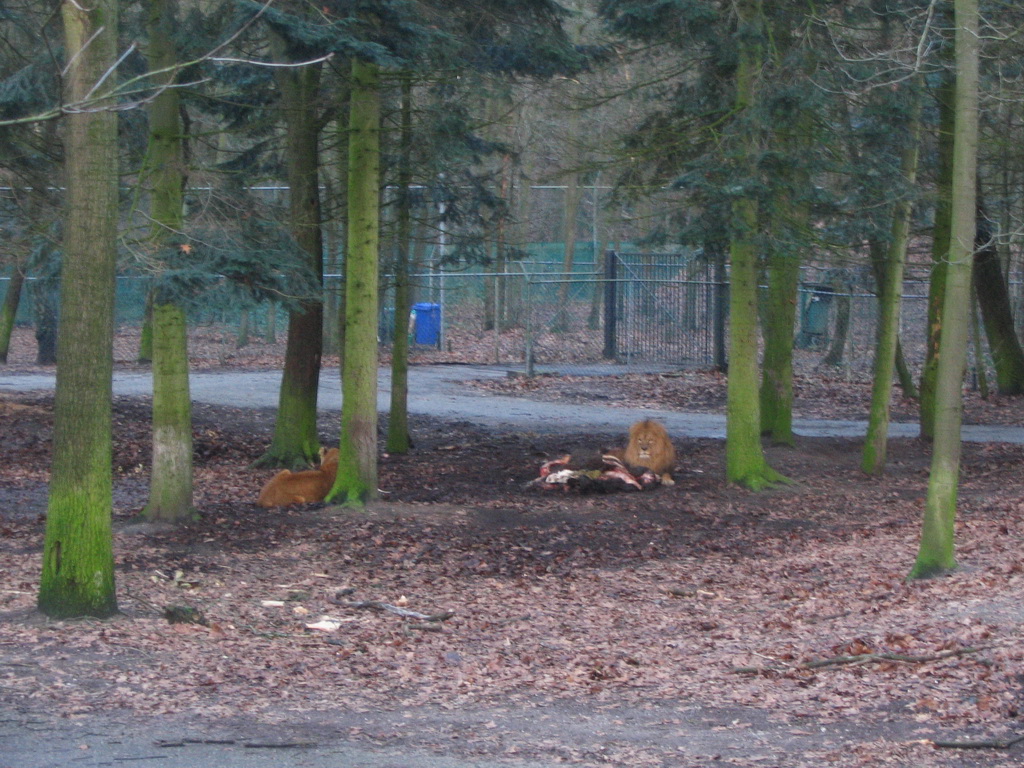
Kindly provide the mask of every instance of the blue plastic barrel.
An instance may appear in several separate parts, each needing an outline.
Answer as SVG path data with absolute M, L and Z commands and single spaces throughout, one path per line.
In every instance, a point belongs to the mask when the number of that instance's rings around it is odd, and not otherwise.
M 416 344 L 432 345 L 436 346 L 439 342 L 441 311 L 440 305 L 435 303 L 417 303 L 412 307 L 415 314 L 415 340 Z

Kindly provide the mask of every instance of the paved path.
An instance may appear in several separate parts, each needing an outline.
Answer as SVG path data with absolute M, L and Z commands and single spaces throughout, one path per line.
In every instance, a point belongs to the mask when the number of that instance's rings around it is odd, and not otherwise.
M 672 434 L 680 438 L 725 438 L 725 415 L 613 407 L 597 404 L 569 404 L 490 394 L 462 383 L 474 379 L 504 379 L 507 375 L 506 367 L 441 365 L 410 368 L 408 412 L 498 428 L 548 433 L 584 430 L 599 432 L 622 432 L 640 418 L 655 418 L 663 422 Z M 195 402 L 236 407 L 277 407 L 281 372 L 225 372 L 191 374 L 192 397 Z M 856 421 L 795 419 L 794 430 L 799 435 L 815 437 L 854 437 L 866 434 L 866 422 Z M 1024 444 L 1024 427 L 964 425 L 962 433 L 965 442 L 1007 442 Z M 46 374 L 0 373 L 0 391 L 24 391 L 54 388 L 54 376 Z M 151 375 L 147 372 L 120 372 L 114 374 L 114 393 L 121 395 L 147 395 L 151 393 Z M 318 404 L 322 410 L 341 410 L 341 393 L 338 369 L 323 371 Z M 389 409 L 390 370 L 380 370 L 378 408 L 384 413 Z M 920 431 L 916 423 L 891 423 L 889 433 L 891 437 L 916 437 Z

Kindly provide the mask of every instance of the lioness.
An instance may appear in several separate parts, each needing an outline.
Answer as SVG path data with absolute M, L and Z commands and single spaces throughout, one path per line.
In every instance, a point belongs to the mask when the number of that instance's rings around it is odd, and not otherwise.
M 292 504 L 316 502 L 322 501 L 333 486 L 338 467 L 339 453 L 337 447 L 325 450 L 321 448 L 321 463 L 319 469 L 296 472 L 282 470 L 267 482 L 259 494 L 257 505 L 265 507 L 287 506 Z
M 663 485 L 673 485 L 674 481 L 670 473 L 676 462 L 675 449 L 663 425 L 653 420 L 643 420 L 632 425 L 629 430 L 629 439 L 623 458 L 629 467 L 645 467 L 659 476 Z

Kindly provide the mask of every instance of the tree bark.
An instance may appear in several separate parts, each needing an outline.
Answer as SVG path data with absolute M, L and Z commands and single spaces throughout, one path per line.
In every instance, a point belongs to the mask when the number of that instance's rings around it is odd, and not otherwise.
M 974 259 L 974 283 L 983 323 L 996 374 L 996 388 L 1000 395 L 1024 395 L 1024 353 L 1016 332 L 1009 293 L 996 244 L 979 200 Z
M 955 569 L 954 529 L 960 464 L 963 379 L 969 330 L 972 259 L 976 229 L 976 185 L 978 130 L 979 38 L 978 36 L 978 0 L 955 0 L 955 52 L 957 79 L 956 92 L 950 251 L 948 259 L 942 329 L 936 383 L 934 444 L 919 551 L 909 577 L 919 579 Z
M 768 291 L 763 313 L 764 355 L 760 393 L 761 431 L 776 444 L 794 445 L 795 439 L 792 429 L 794 331 L 800 279 L 800 250 L 793 245 L 802 240 L 809 228 L 810 208 L 804 197 L 812 186 L 807 170 L 800 160 L 812 150 L 815 121 L 808 107 L 794 107 L 773 125 L 771 141 L 774 149 L 792 161 L 782 165 L 774 180 L 769 206 L 770 243 L 767 256 Z M 776 7 L 772 35 L 774 46 L 773 63 L 781 66 L 796 44 L 796 21 L 802 15 L 780 12 L 782 7 Z
M 323 338 L 322 300 L 313 298 L 289 315 L 284 367 L 274 434 L 268 450 L 256 463 L 260 466 L 282 466 L 294 468 L 311 464 L 318 457 L 317 405 Z M 317 107 L 321 76 L 320 65 L 277 70 L 275 74 L 281 93 L 287 126 L 286 159 L 289 188 L 289 216 L 294 240 L 307 254 L 314 274 L 323 276 L 323 251 L 318 173 L 319 163 L 318 140 L 320 125 Z
M 571 326 L 570 310 L 570 301 L 571 277 L 574 267 L 577 227 L 577 223 L 582 196 L 579 181 L 579 171 L 573 170 L 566 177 L 565 205 L 563 221 L 563 280 L 559 288 L 558 309 L 551 325 L 552 332 L 559 333 L 567 332 Z M 577 111 L 570 113 L 574 120 L 578 121 Z
M 397 183 L 398 195 L 395 271 L 395 302 L 394 337 L 392 346 L 391 393 L 386 449 L 389 453 L 402 454 L 408 453 L 410 446 L 408 419 L 408 362 L 409 342 L 406 327 L 412 304 L 409 255 L 412 243 L 411 188 L 412 181 L 411 164 L 412 140 L 412 90 L 411 73 L 407 73 L 402 82 L 399 167 Z
M 800 262 L 794 254 L 782 253 L 777 250 L 770 254 L 768 268 L 768 294 L 765 309 L 764 332 L 765 336 L 763 370 L 760 392 L 761 431 L 777 444 L 793 445 L 792 416 L 793 392 L 793 339 L 800 270 Z
M 848 281 L 836 273 L 830 282 L 830 287 L 832 291 L 835 305 L 835 322 L 829 348 L 822 360 L 822 365 L 833 367 L 839 367 L 843 364 L 849 332 L 851 309 L 851 288 Z
M 142 514 L 145 519 L 171 523 L 180 523 L 197 518 L 193 505 L 193 447 L 186 318 L 184 309 L 175 302 L 156 302 L 153 309 L 153 449 L 149 501 Z
M 137 357 L 137 362 L 145 364 L 152 363 L 153 357 L 153 333 L 152 324 L 153 302 L 152 291 L 148 291 L 144 311 L 142 328 L 140 334 L 139 350 Z
M 920 436 L 929 441 L 934 438 L 937 377 L 946 283 L 946 258 L 950 252 L 951 204 L 953 189 L 953 143 L 955 116 L 954 103 L 956 95 L 956 82 L 951 74 L 944 73 L 936 95 L 939 114 L 936 196 L 936 205 L 934 217 L 932 251 L 932 269 L 929 287 L 926 354 L 920 380 Z
M 758 265 L 756 241 L 758 218 L 758 203 L 750 194 L 735 200 L 732 207 L 730 305 L 729 366 L 727 390 L 726 466 L 727 480 L 757 490 L 785 479 L 769 467 L 764 455 L 761 439 L 758 387 Z M 761 64 L 760 46 L 754 39 L 760 37 L 761 9 L 759 0 L 742 0 L 737 5 L 741 30 L 739 36 L 739 57 L 736 74 L 736 111 L 741 122 L 755 101 L 755 80 Z M 741 129 L 747 134 L 740 139 L 744 145 L 743 172 L 749 176 L 755 173 L 756 138 L 749 125 Z
M 903 198 L 894 205 L 892 230 L 883 270 L 884 279 L 879 283 L 880 325 L 876 347 L 871 405 L 867 435 L 862 453 L 862 469 L 866 474 L 877 475 L 883 472 L 886 461 L 892 387 L 899 340 L 899 325 L 904 271 L 913 206 L 911 198 Z M 902 153 L 901 172 L 906 180 L 908 189 L 915 188 L 919 153 L 922 95 L 915 81 L 912 106 L 907 128 L 908 142 Z
M 352 59 L 348 188 L 348 252 L 346 282 L 345 362 L 342 378 L 342 404 L 339 464 L 334 486 L 328 495 L 328 500 L 341 499 L 346 505 L 359 506 L 378 495 L 377 472 L 377 349 L 378 287 L 380 140 L 381 99 L 379 67 L 375 64 Z
M 59 284 L 60 280 L 49 277 L 36 279 L 30 286 L 30 294 L 32 298 L 35 327 L 34 331 L 37 345 L 36 365 L 53 365 L 57 363 L 58 306 L 60 301 Z
M 7 364 L 11 338 L 21 298 L 25 275 L 23 267 L 17 264 L 12 268 L 3 305 L 0 309 L 0 363 Z
M 145 519 L 179 524 L 197 517 L 193 505 L 193 446 L 186 315 L 184 308 L 172 297 L 151 291 L 150 325 L 153 384 L 152 437 L 153 443 L 149 501 L 142 514 Z M 185 177 L 180 101 L 177 89 L 168 88 L 155 96 L 149 107 L 150 137 L 143 177 L 151 185 L 152 244 L 158 248 L 180 235 L 183 223 L 183 200 Z M 149 44 L 146 52 L 150 69 L 161 74 L 153 75 L 156 82 L 170 84 L 176 79 L 174 73 L 165 71 L 175 66 L 178 59 L 173 40 L 176 9 L 172 0 L 149 0 L 146 7 Z
M 67 116 L 65 151 L 67 218 L 62 266 L 62 303 L 54 413 L 53 454 L 38 606 L 44 614 L 57 618 L 86 616 L 105 617 L 117 613 L 111 521 L 112 501 L 112 355 L 118 196 L 117 113 L 108 108 L 77 111 Z M 67 0 L 61 5 L 67 61 L 64 83 L 65 103 L 103 98 L 115 84 L 110 70 L 116 60 L 119 4 L 116 0 L 96 0 L 86 6 Z M 95 107 L 111 106 L 94 100 Z

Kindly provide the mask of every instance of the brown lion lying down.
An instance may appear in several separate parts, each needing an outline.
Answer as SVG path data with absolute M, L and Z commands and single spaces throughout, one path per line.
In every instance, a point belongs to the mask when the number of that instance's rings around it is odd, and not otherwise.
M 259 494 L 257 505 L 264 507 L 274 507 L 302 503 L 320 502 L 324 500 L 334 483 L 338 465 L 339 453 L 337 447 L 325 450 L 321 448 L 321 463 L 319 469 L 296 472 L 282 470 L 267 482 Z

